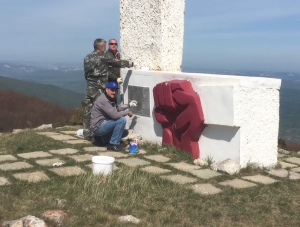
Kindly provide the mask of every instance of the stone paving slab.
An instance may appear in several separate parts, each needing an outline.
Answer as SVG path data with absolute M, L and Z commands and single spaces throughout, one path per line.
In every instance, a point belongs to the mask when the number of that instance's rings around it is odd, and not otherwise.
M 138 152 L 140 154 L 146 154 L 147 152 L 143 149 L 139 149 Z
M 179 184 L 183 184 L 192 183 L 197 181 L 197 179 L 190 177 L 185 176 L 178 174 L 176 175 L 160 176 L 161 178 L 173 181 L 174 182 Z
M 55 159 L 46 159 L 36 160 L 35 162 L 40 165 L 45 166 L 53 166 L 53 163 L 57 163 L 64 162 L 64 161 L 58 158 L 53 158 Z
M 277 157 L 280 158 L 288 156 L 286 154 L 282 154 L 278 153 Z
M 62 135 L 60 133 L 54 132 L 36 132 L 36 134 L 49 136 L 52 135 Z
M 270 175 L 271 175 L 283 178 L 288 177 L 289 174 L 287 170 L 285 169 L 274 169 L 268 172 Z
M 200 169 L 200 167 L 195 165 L 187 164 L 189 163 L 180 162 L 178 163 L 166 163 L 169 165 L 179 170 L 186 171 L 188 171 Z
M 300 162 L 300 158 L 295 157 L 291 157 L 284 160 L 291 163 L 298 164 L 299 166 Z
M 86 140 L 74 138 L 73 140 L 64 140 L 63 142 L 70 144 L 90 144 L 91 142 Z
M 49 135 L 49 137 L 55 140 L 61 141 L 70 140 L 77 140 L 77 138 L 69 135 L 58 134 L 60 135 Z
M 209 179 L 214 177 L 221 176 L 222 174 L 212 170 L 208 169 L 200 169 L 198 170 L 188 170 L 187 172 L 191 173 L 192 174 L 197 177 L 204 179 Z
M 52 155 L 47 152 L 39 151 L 35 151 L 37 152 L 32 152 L 26 153 L 16 154 L 20 157 L 25 159 L 38 158 L 51 157 Z
M 140 169 L 142 170 L 150 173 L 157 174 L 162 174 L 171 172 L 172 171 L 168 169 L 164 169 L 156 166 L 147 166 Z
M 97 155 L 109 156 L 117 158 L 126 157 L 128 157 L 128 154 L 121 153 L 121 152 L 108 151 L 106 152 L 101 152 Z
M 274 179 L 266 176 L 260 175 L 256 175 L 252 176 L 246 176 L 241 178 L 244 179 L 258 183 L 265 184 L 271 184 L 276 182 L 278 181 Z
M 191 185 L 189 188 L 193 189 L 195 193 L 198 193 L 204 195 L 208 195 L 217 194 L 221 192 L 222 192 L 222 190 L 210 184 L 194 184 L 196 185 Z
M 300 172 L 300 167 L 296 167 L 298 168 L 293 168 L 289 171 L 296 172 Z
M 32 168 L 33 166 L 25 162 L 16 162 L 12 163 L 8 163 L 2 164 L 0 165 L 0 169 L 5 171 L 12 170 L 18 170 L 23 169 Z
M 293 180 L 297 180 L 300 179 L 300 174 L 295 172 L 289 172 L 290 176 L 289 174 L 289 179 Z
M 82 169 L 76 166 L 69 166 L 71 167 L 67 167 L 51 168 L 50 171 L 51 171 L 57 174 L 57 175 L 64 176 L 76 176 L 84 173 L 86 172 Z
M 17 160 L 17 158 L 11 155 L 0 155 L 0 162 L 7 161 L 13 161 Z
M 41 171 L 36 171 L 38 172 L 24 173 L 19 173 L 13 174 L 14 177 L 20 180 L 32 182 L 38 182 L 44 180 L 49 180 L 49 178 L 45 173 Z
M 77 131 L 60 131 L 65 134 L 77 136 Z
M 130 158 L 126 159 L 119 159 L 115 161 L 120 162 L 128 166 L 133 167 L 147 165 L 151 164 L 151 163 L 141 159 L 137 158 Z
M 290 168 L 297 167 L 297 165 L 284 162 L 280 161 L 278 162 L 282 165 L 280 166 L 285 169 L 286 168 Z
M 70 158 L 76 161 L 77 162 L 91 161 L 90 162 L 92 161 L 92 157 L 94 156 L 87 154 L 83 154 L 85 155 L 79 155 L 67 156 Z
M 99 151 L 100 152 L 107 151 L 107 148 L 105 147 L 85 147 L 84 150 L 88 152 L 98 152 Z
M 257 186 L 256 184 L 246 181 L 239 179 L 232 179 L 234 180 L 229 180 L 222 182 L 218 183 L 221 185 L 226 186 L 230 186 L 234 188 L 245 188 Z
M 171 159 L 161 155 L 149 155 L 147 156 L 143 156 L 147 159 L 148 159 L 158 162 L 166 162 L 170 160 Z
M 65 155 L 70 154 L 74 154 L 78 152 L 78 150 L 70 148 L 62 148 L 64 149 L 50 150 L 49 151 L 50 153 L 55 154 Z
M 0 186 L 6 185 L 11 183 L 5 178 L 4 177 L 0 177 Z

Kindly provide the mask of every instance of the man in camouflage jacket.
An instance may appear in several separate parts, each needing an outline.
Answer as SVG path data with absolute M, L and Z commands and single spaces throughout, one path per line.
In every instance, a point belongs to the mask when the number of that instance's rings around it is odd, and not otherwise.
M 93 136 L 90 130 L 90 126 L 91 110 L 95 101 L 99 95 L 105 91 L 106 84 L 108 83 L 108 67 L 111 66 L 118 68 L 125 67 L 132 67 L 133 63 L 131 61 L 119 60 L 121 61 L 116 61 L 113 59 L 106 58 L 104 55 L 106 48 L 106 41 L 103 39 L 96 39 L 94 42 L 94 51 L 86 56 L 84 59 L 84 64 L 85 78 L 87 82 L 87 86 L 85 98 L 84 103 L 85 101 L 85 110 L 83 122 L 83 133 L 84 139 L 88 140 L 92 140 Z

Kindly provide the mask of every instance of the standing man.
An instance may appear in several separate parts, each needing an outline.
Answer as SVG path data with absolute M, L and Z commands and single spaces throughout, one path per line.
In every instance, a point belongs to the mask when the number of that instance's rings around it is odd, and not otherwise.
M 93 105 L 95 101 L 100 94 L 104 92 L 106 85 L 108 82 L 108 74 L 107 70 L 109 65 L 112 65 L 117 68 L 126 67 L 132 67 L 133 63 L 129 61 L 115 61 L 104 57 L 104 53 L 106 49 L 106 41 L 103 39 L 96 39 L 94 42 L 94 51 L 86 56 L 84 59 L 84 64 L 85 78 L 87 82 L 87 86 L 85 100 L 84 99 L 85 105 L 85 110 L 83 122 L 83 133 L 84 139 L 89 140 L 93 139 L 90 129 L 90 125 L 91 111 Z
M 109 42 L 108 50 L 105 53 L 105 57 L 112 60 L 116 61 L 120 61 L 120 55 L 118 51 L 118 43 L 116 39 L 110 39 Z M 110 65 L 108 68 L 108 78 L 109 82 L 116 82 L 120 84 L 122 83 L 122 79 L 120 73 L 120 68 L 117 68 Z
M 118 84 L 115 82 L 109 82 L 106 86 L 105 93 L 102 93 L 97 99 L 93 107 L 91 114 L 91 129 L 94 135 L 101 137 L 103 143 L 107 144 L 107 150 L 118 151 L 124 151 L 119 145 L 122 138 L 128 136 L 128 130 L 125 130 L 126 121 L 125 116 L 127 115 L 132 118 L 132 111 L 129 111 L 128 108 L 137 106 L 137 102 L 133 99 L 129 104 L 117 105 L 116 102 L 116 94 L 118 90 Z

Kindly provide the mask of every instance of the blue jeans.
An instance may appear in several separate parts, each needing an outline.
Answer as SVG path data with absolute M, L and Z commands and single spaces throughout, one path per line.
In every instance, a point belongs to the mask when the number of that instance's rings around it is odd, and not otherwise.
M 104 144 L 111 143 L 109 144 L 119 145 L 122 138 L 127 136 L 128 134 L 128 130 L 125 129 L 126 121 L 125 117 L 122 117 L 116 120 L 104 120 L 97 129 L 93 132 L 94 136 L 100 136 Z

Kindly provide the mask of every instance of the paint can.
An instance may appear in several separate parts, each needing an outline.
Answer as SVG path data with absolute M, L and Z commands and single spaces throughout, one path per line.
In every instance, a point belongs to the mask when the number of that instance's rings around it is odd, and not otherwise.
M 138 143 L 132 142 L 130 142 L 129 148 L 129 152 L 132 153 L 138 153 Z

